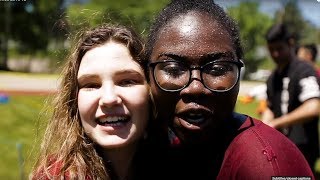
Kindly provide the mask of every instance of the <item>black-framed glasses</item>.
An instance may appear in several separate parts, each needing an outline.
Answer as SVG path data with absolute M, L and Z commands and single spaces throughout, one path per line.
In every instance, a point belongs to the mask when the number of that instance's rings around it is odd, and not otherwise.
M 158 87 L 165 91 L 172 92 L 180 91 L 189 85 L 192 81 L 191 76 L 193 70 L 200 70 L 201 81 L 206 88 L 212 91 L 217 92 L 225 92 L 230 90 L 236 85 L 239 80 L 240 74 L 240 70 L 244 65 L 241 60 L 237 61 L 218 60 L 209 62 L 201 66 L 191 66 L 184 63 L 180 61 L 172 60 L 166 60 L 162 61 L 149 63 L 149 67 L 152 68 L 153 76 Z

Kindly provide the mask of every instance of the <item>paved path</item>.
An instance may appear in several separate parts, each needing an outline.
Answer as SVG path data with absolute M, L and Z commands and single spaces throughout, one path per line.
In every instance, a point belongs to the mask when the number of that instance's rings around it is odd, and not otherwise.
M 15 75 L 16 74 L 11 75 L 10 73 L 3 73 L 5 74 L 0 73 L 0 92 L 3 92 L 15 94 L 25 93 L 30 94 L 35 94 L 39 93 L 44 94 L 57 92 L 56 91 L 59 85 L 60 81 L 57 77 L 58 76 L 47 76 L 34 75 L 36 76 L 20 75 L 21 74 Z
M 264 82 L 248 81 L 242 81 L 240 84 L 240 88 L 239 95 L 243 95 L 248 94 L 250 90 L 251 90 L 255 87 L 259 85 L 265 84 L 264 83 Z
M 58 76 L 50 75 L 40 76 L 42 75 L 26 75 L 20 74 L 0 73 L 0 92 L 13 93 L 17 94 L 22 93 L 34 94 L 41 93 L 52 93 L 56 92 L 60 82 L 60 79 L 58 79 Z M 253 82 L 243 81 L 240 85 L 240 90 L 239 94 L 242 95 L 246 94 L 248 92 L 254 87 L 262 83 L 257 82 Z

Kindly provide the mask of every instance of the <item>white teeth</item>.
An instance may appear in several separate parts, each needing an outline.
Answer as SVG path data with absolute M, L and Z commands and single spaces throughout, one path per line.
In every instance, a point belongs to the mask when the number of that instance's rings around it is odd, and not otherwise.
M 109 122 L 107 123 L 112 123 L 120 121 L 123 121 L 127 118 L 123 117 L 116 117 L 112 116 L 114 117 L 110 117 L 99 119 L 99 122 L 104 123 Z

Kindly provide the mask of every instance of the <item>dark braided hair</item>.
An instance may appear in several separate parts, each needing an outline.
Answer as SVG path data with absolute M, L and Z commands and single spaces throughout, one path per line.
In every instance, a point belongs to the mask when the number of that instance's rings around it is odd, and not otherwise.
M 167 5 L 160 13 L 155 20 L 155 21 L 151 27 L 149 36 L 147 41 L 146 48 L 146 58 L 150 59 L 151 53 L 159 34 L 163 27 L 170 23 L 170 21 L 180 15 L 187 14 L 188 12 L 195 11 L 201 13 L 205 13 L 210 16 L 211 16 L 213 21 L 216 21 L 228 32 L 231 37 L 234 48 L 236 51 L 236 55 L 240 60 L 243 56 L 243 51 L 240 40 L 238 28 L 236 24 L 231 17 L 229 17 L 221 7 L 213 2 L 213 0 L 172 0 L 172 2 Z

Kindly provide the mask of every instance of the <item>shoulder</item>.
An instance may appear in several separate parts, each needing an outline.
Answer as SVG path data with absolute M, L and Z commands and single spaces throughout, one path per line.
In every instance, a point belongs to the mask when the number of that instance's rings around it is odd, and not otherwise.
M 63 162 L 61 161 L 59 161 L 54 158 L 49 158 L 48 162 L 48 166 L 42 166 L 37 169 L 32 175 L 32 180 L 36 180 L 40 179 L 45 180 L 53 179 L 62 177 L 67 180 L 70 179 L 69 174 L 66 170 L 66 172 L 63 172 L 62 167 L 63 169 Z
M 277 71 L 273 70 L 272 71 L 268 78 L 267 79 L 266 83 L 270 83 L 274 77 L 275 75 L 276 77 L 276 72 Z
M 296 59 L 291 62 L 289 70 L 289 75 L 296 77 L 314 76 L 316 76 L 316 71 L 312 65 L 304 61 L 298 60 Z
M 276 130 L 266 125 L 259 121 L 248 118 L 243 124 L 240 129 L 240 133 L 236 136 L 227 149 L 219 175 L 219 179 L 226 178 L 233 179 L 250 178 L 254 177 L 260 179 L 270 179 L 271 176 L 312 176 L 312 172 L 303 156 L 296 146 L 288 139 Z

